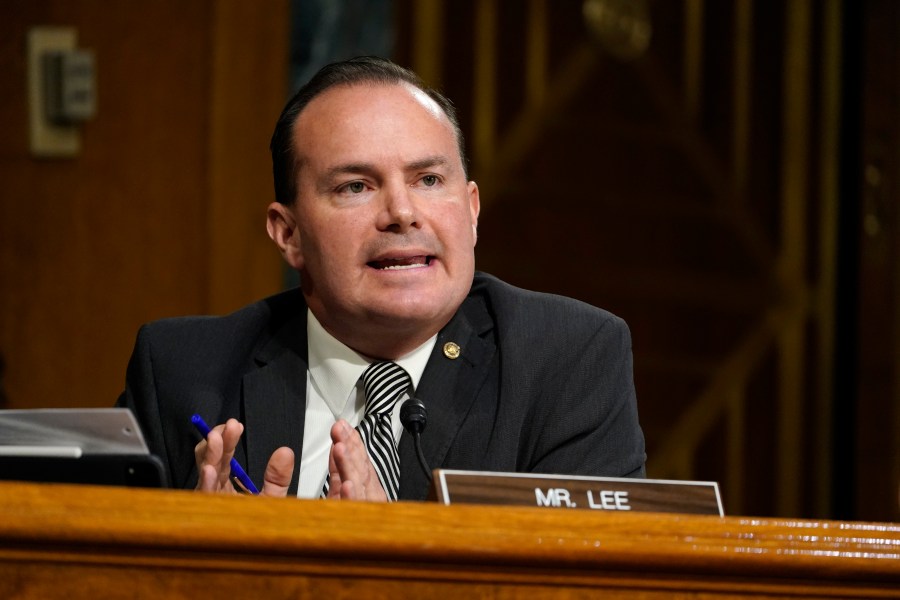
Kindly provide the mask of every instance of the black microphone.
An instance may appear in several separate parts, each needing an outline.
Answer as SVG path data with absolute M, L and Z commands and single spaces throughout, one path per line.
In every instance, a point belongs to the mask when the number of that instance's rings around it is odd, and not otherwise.
M 416 452 L 420 465 L 430 483 L 432 479 L 431 471 L 424 456 L 421 446 L 421 434 L 424 430 L 427 423 L 427 413 L 425 405 L 421 400 L 414 398 L 410 398 L 402 404 L 400 412 L 400 419 L 403 426 L 414 438 Z

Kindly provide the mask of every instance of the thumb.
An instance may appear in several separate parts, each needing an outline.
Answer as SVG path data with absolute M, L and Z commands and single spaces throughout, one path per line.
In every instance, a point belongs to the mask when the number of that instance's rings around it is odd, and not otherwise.
M 280 447 L 273 453 L 268 462 L 264 477 L 264 483 L 260 495 L 275 497 L 285 497 L 290 484 L 294 468 L 294 453 L 289 447 Z

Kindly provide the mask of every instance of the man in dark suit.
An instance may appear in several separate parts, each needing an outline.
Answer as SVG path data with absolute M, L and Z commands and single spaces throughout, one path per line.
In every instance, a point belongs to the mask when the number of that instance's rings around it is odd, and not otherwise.
M 401 401 L 413 395 L 423 401 L 430 415 L 421 443 L 430 467 L 611 476 L 643 476 L 645 456 L 632 379 L 630 337 L 624 322 L 609 313 L 573 300 L 514 288 L 473 268 L 480 195 L 476 184 L 467 178 L 462 136 L 451 103 L 422 84 L 414 74 L 382 59 L 362 58 L 326 66 L 292 98 L 281 115 L 271 142 L 277 200 L 268 207 L 268 232 L 289 265 L 300 273 L 301 287 L 254 304 L 226 317 L 172 319 L 147 325 L 140 331 L 119 405 L 133 408 L 153 452 L 163 458 L 175 486 L 233 493 L 229 462 L 234 455 L 267 495 L 318 496 L 325 483 L 329 499 L 425 499 L 428 483 L 397 415 Z M 399 489 L 383 471 L 388 459 L 364 441 L 369 402 L 361 378 L 371 363 L 383 362 L 403 373 L 396 405 L 379 418 L 399 457 Z M 204 441 L 191 431 L 190 416 L 196 412 L 218 423 Z

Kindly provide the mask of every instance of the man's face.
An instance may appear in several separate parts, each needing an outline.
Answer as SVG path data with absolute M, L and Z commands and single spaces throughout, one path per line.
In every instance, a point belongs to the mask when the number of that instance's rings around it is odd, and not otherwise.
M 363 84 L 333 87 L 311 101 L 301 113 L 294 126 L 293 138 L 299 166 L 296 204 L 285 208 L 284 218 L 294 220 L 293 245 L 282 249 L 287 261 L 301 273 L 303 291 L 311 310 L 330 333 L 356 351 L 382 358 L 393 358 L 416 348 L 447 323 L 466 296 L 472 282 L 479 198 L 476 184 L 466 181 L 452 125 L 438 105 L 420 90 L 408 85 Z M 270 233 L 273 214 L 270 206 Z

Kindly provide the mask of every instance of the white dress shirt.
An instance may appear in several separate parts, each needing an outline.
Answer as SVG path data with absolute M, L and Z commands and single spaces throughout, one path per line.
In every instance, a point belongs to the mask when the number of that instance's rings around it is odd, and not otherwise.
M 308 349 L 308 362 L 305 423 L 298 491 L 298 498 L 319 498 L 328 470 L 328 459 L 332 443 L 330 433 L 333 424 L 342 417 L 354 428 L 364 416 L 365 398 L 361 376 L 368 365 L 375 361 L 356 352 L 339 341 L 324 329 L 309 309 L 307 323 Z M 436 335 L 410 353 L 394 361 L 406 370 L 412 381 L 412 389 L 404 393 L 394 407 L 392 414 L 392 426 L 395 442 L 399 441 L 403 429 L 399 416 L 401 404 L 417 387 L 436 340 Z

